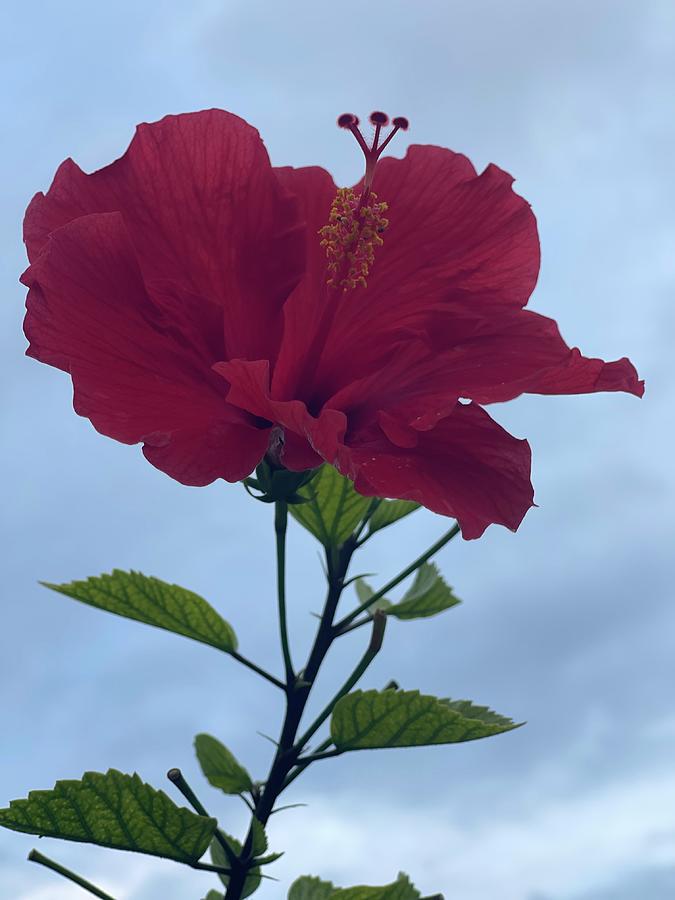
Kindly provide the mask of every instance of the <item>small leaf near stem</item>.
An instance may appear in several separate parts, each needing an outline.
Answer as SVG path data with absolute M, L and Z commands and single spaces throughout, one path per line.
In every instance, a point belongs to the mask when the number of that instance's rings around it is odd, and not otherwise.
M 254 789 L 254 784 L 248 772 L 236 759 L 229 749 L 211 735 L 202 733 L 195 736 L 194 745 L 196 754 L 203 773 L 212 786 L 218 788 L 227 794 L 241 795 L 245 792 L 251 794 Z
M 73 882 L 101 900 L 116 900 L 113 897 L 88 881 L 37 851 L 33 848 L 28 855 L 28 860 L 40 864 Z
M 290 651 L 287 620 L 285 580 L 285 563 L 286 535 L 288 515 L 288 503 L 284 500 L 276 500 L 275 505 L 275 523 L 277 566 L 277 585 L 279 624 L 287 686 L 293 683 L 295 676 Z
M 447 532 L 424 553 L 367 600 L 333 626 L 334 632 L 338 635 L 344 634 L 346 629 L 359 615 L 367 610 L 393 588 L 415 571 L 441 549 L 460 532 L 460 526 L 456 524 Z
M 167 777 L 177 788 L 198 814 L 204 816 L 209 817 L 208 813 L 197 797 L 194 792 L 185 779 L 179 768 L 171 768 L 167 773 Z M 224 839 L 219 829 L 216 829 L 214 833 L 214 839 L 218 841 L 227 855 L 229 861 L 232 862 L 233 858 L 230 847 Z

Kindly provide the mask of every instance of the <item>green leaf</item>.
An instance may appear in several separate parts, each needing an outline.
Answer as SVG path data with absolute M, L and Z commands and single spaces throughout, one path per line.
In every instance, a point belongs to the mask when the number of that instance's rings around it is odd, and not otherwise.
M 205 900 L 223 900 L 223 896 L 222 892 L 216 891 L 211 889 L 204 899 Z
M 284 852 L 276 852 L 263 856 L 259 856 L 255 858 L 256 864 L 260 866 L 270 864 L 276 861 L 281 858 L 284 854 Z
M 386 610 L 387 614 L 403 620 L 427 617 L 434 615 L 461 603 L 441 576 L 435 564 L 431 563 L 423 563 L 417 571 L 413 584 L 399 602 L 391 604 Z
M 53 590 L 92 606 L 182 635 L 228 652 L 236 650 L 237 642 L 233 629 L 203 598 L 186 589 L 134 571 L 128 572 L 113 569 L 112 573 L 64 584 L 41 583 Z
M 459 700 L 455 701 L 448 699 L 443 699 L 441 702 L 468 718 L 479 720 L 485 723 L 499 725 L 504 721 L 504 717 L 495 712 L 488 707 L 476 705 L 467 700 Z
M 330 897 L 330 900 L 417 900 L 421 896 L 404 873 L 400 873 L 396 881 L 390 885 L 379 887 L 360 886 L 336 890 Z
M 219 788 L 227 794 L 238 794 L 252 789 L 253 785 L 250 775 L 243 766 L 239 764 L 231 752 L 222 744 L 218 740 L 207 734 L 197 734 L 194 742 L 196 754 L 204 775 L 212 786 Z
M 291 887 L 288 896 L 288 900 L 418 900 L 420 894 L 411 883 L 408 877 L 401 872 L 396 881 L 389 885 L 377 887 L 367 886 L 359 886 L 348 888 L 335 888 L 333 884 L 310 876 L 304 876 L 295 881 Z
M 420 508 L 421 504 L 410 501 L 402 500 L 382 500 L 373 514 L 369 521 L 368 535 L 372 535 L 377 531 L 391 525 Z
M 59 780 L 52 790 L 31 791 L 26 799 L 11 801 L 9 808 L 0 810 L 0 825 L 18 831 L 159 856 L 190 864 L 198 861 L 208 846 L 217 826 L 216 819 L 199 816 L 184 808 L 176 806 L 164 793 L 144 783 L 135 773 L 132 777 L 110 768 L 106 774 L 86 772 L 80 780 Z
M 309 499 L 307 503 L 291 506 L 289 511 L 298 522 L 309 531 L 326 547 L 341 545 L 351 535 L 364 516 L 370 503 L 370 498 L 362 496 L 355 491 L 351 482 L 338 473 L 334 467 L 324 463 L 310 483 L 300 489 L 299 494 Z
M 400 601 L 394 602 L 382 597 L 368 608 L 368 612 L 373 612 L 377 609 L 382 609 L 390 616 L 405 620 L 432 616 L 461 603 L 446 583 L 434 563 L 423 563 L 418 569 L 413 583 Z M 354 583 L 360 603 L 366 603 L 375 593 L 374 589 L 361 578 Z
M 355 581 L 355 589 L 359 600 L 361 604 L 368 602 L 375 593 L 375 590 L 366 582 L 361 577 Z M 392 606 L 392 602 L 384 597 L 382 597 L 369 606 L 367 612 L 374 613 L 378 608 L 388 612 Z
M 295 881 L 291 886 L 288 895 L 288 900 L 330 900 L 336 890 L 333 884 L 311 876 L 302 876 Z
M 241 896 L 242 898 L 246 898 L 255 892 L 259 887 L 261 880 L 261 873 L 258 865 L 250 870 L 247 876 Z M 210 850 L 211 857 L 213 864 L 226 868 L 230 868 L 230 862 L 224 849 L 218 841 L 214 838 L 211 843 Z M 241 853 L 242 845 L 237 839 L 221 830 L 220 833 L 225 839 L 233 852 L 238 855 Z M 229 882 L 229 875 L 219 873 L 218 876 L 224 885 L 227 886 Z
M 467 701 L 447 701 L 413 691 L 355 691 L 340 699 L 334 709 L 331 721 L 331 737 L 338 750 L 349 750 L 432 745 L 461 742 L 486 737 L 508 731 L 518 726 L 511 720 L 490 711 L 487 719 L 484 707 L 475 707 Z

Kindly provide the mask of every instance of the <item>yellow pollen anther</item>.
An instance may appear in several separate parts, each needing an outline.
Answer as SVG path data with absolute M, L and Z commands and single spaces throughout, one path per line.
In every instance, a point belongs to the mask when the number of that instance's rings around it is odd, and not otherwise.
M 389 223 L 383 215 L 387 208 L 386 202 L 376 203 L 377 196 L 370 191 L 365 198 L 357 196 L 352 189 L 340 188 L 332 204 L 328 224 L 320 228 L 321 243 L 326 249 L 328 261 L 328 284 L 346 291 L 360 285 L 366 287 L 366 278 L 374 259 L 374 248 L 383 244 L 381 236 Z

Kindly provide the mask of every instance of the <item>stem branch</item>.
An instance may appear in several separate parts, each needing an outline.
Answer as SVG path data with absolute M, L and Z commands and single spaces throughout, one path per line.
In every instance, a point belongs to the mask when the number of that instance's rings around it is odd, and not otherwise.
M 447 532 L 424 553 L 366 601 L 359 606 L 335 625 L 335 629 L 338 634 L 344 634 L 345 630 L 361 613 L 366 611 L 375 603 L 428 560 L 460 532 L 460 526 L 456 524 Z
M 360 679 L 381 649 L 386 625 L 386 616 L 381 610 L 377 610 L 372 618 L 373 628 L 370 643 L 362 658 L 350 676 L 308 729 L 296 742 L 294 749 L 298 754 L 304 747 L 324 722 L 331 714 L 337 702 L 351 690 Z
M 276 500 L 275 505 L 275 526 L 277 561 L 277 581 L 279 624 L 286 679 L 286 688 L 294 682 L 295 678 L 290 651 L 287 620 L 285 580 L 285 562 L 286 536 L 288 513 L 288 503 L 284 500 Z
M 189 802 L 197 814 L 205 817 L 210 818 L 209 814 L 197 797 L 185 779 L 180 769 L 176 768 L 172 768 L 167 773 L 167 777 L 177 788 Z M 230 863 L 236 860 L 236 856 L 218 827 L 215 832 L 214 836 L 223 849 Z
M 282 690 L 286 690 L 286 687 L 282 681 L 266 671 L 250 660 L 240 654 L 236 651 L 229 651 L 229 655 L 247 667 L 261 676 L 274 685 Z
M 45 856 L 33 848 L 28 855 L 28 860 L 40 864 L 73 882 L 102 900 L 116 900 L 113 897 L 75 873 L 71 871 Z

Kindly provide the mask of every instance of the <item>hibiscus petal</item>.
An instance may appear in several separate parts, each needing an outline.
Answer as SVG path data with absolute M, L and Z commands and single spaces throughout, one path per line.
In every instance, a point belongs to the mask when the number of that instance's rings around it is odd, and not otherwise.
M 342 412 L 325 408 L 317 418 L 311 415 L 304 402 L 297 400 L 286 401 L 273 399 L 270 393 L 270 370 L 268 361 L 234 360 L 215 364 L 214 371 L 221 375 L 230 386 L 227 396 L 228 402 L 252 414 L 281 426 L 284 430 L 284 448 L 281 459 L 284 465 L 291 470 L 300 471 L 317 466 L 324 460 L 332 463 L 336 459 L 339 445 L 343 439 L 346 429 L 346 418 Z
M 373 186 L 380 200 L 387 201 L 389 225 L 384 235 L 384 245 L 378 250 L 367 290 L 369 301 L 383 304 L 389 296 L 398 306 L 418 298 L 428 305 L 431 300 L 447 301 L 460 299 L 473 304 L 498 301 L 506 306 L 524 306 L 533 290 L 538 276 L 540 255 L 536 221 L 528 203 L 512 190 L 513 177 L 491 164 L 479 176 L 464 156 L 439 147 L 412 145 L 403 159 L 387 158 L 378 163 Z
M 273 386 L 287 396 L 299 392 L 314 409 L 325 397 L 384 363 L 393 342 L 421 330 L 432 331 L 435 316 L 455 304 L 475 311 L 497 305 L 505 311 L 522 308 L 534 288 L 539 268 L 539 245 L 536 223 L 528 203 L 512 191 L 513 178 L 493 165 L 478 176 L 466 156 L 433 146 L 412 146 L 403 160 L 388 158 L 377 164 L 374 186 L 379 201 L 387 201 L 389 226 L 383 235 L 384 245 L 377 247 L 367 286 L 343 292 L 326 291 L 326 262 L 317 232 L 327 222 L 333 184 L 321 170 L 283 170 L 279 177 L 300 197 L 307 221 L 308 259 L 311 282 L 301 284 L 286 303 L 284 337 L 279 358 L 284 370 L 274 374 Z M 330 333 L 315 346 L 322 316 L 330 319 Z M 296 361 L 302 356 L 312 358 L 310 379 Z
M 184 484 L 203 485 L 221 477 L 233 482 L 249 474 L 266 451 L 268 434 L 247 415 L 226 403 L 224 384 L 211 370 L 211 360 L 202 356 L 200 347 L 169 327 L 147 295 L 131 242 L 120 213 L 83 216 L 53 232 L 36 262 L 26 271 L 23 281 L 30 287 L 25 328 L 30 344 L 28 355 L 68 371 L 73 379 L 75 412 L 89 418 L 98 431 L 125 443 L 145 442 L 144 453 L 153 464 Z
M 638 379 L 637 372 L 627 358 L 608 363 L 600 359 L 584 357 L 578 349 L 569 347 L 563 339 L 555 321 L 529 310 L 504 311 L 498 307 L 478 311 L 457 304 L 436 317 L 429 333 L 429 349 L 435 364 L 420 373 L 454 395 L 472 399 L 481 404 L 506 401 L 525 393 L 554 394 L 573 394 L 603 391 L 625 391 L 641 397 L 644 392 L 644 383 Z
M 386 497 L 416 501 L 435 512 L 456 518 L 466 539 L 478 538 L 493 522 L 516 530 L 528 509 L 533 505 L 533 491 L 530 480 L 531 449 L 526 441 L 516 439 L 502 428 L 480 407 L 472 403 L 457 406 L 452 414 L 443 419 L 431 430 L 420 433 L 415 447 L 399 447 L 382 437 L 361 446 L 352 445 L 341 448 L 338 459 L 338 470 L 354 481 L 355 487 L 363 495 Z
M 318 333 L 330 328 L 333 311 L 327 290 L 326 255 L 318 230 L 327 223 L 331 206 L 337 192 L 337 188 L 330 174 L 319 167 L 292 168 L 283 167 L 274 169 L 281 184 L 296 195 L 306 224 L 306 267 L 305 276 L 286 301 L 283 312 L 283 337 L 273 376 L 274 396 L 287 397 L 302 395 L 302 388 L 312 380 L 307 377 L 308 366 L 312 365 L 312 348 L 317 346 Z
M 343 411 L 348 416 L 350 437 L 355 437 L 378 422 L 393 442 L 402 445 L 414 445 L 417 431 L 430 429 L 451 411 L 460 397 L 470 399 L 482 404 L 509 400 L 523 393 L 566 394 L 602 391 L 626 391 L 641 397 L 644 387 L 630 361 L 625 359 L 609 363 L 585 357 L 564 342 L 554 321 L 527 310 L 504 312 L 496 307 L 488 316 L 460 307 L 439 317 L 430 335 L 420 334 L 392 344 L 389 354 L 379 367 L 345 385 L 325 399 L 325 406 Z
M 218 306 L 224 323 L 226 355 L 253 358 L 274 355 L 280 337 L 282 304 L 302 276 L 304 265 L 304 231 L 295 198 L 278 183 L 259 133 L 237 116 L 216 109 L 184 115 L 168 116 L 158 122 L 139 126 L 127 152 L 111 165 L 91 174 L 84 174 L 71 159 L 62 164 L 47 195 L 37 194 L 27 209 L 24 236 L 33 261 L 55 228 L 80 216 L 100 212 L 122 212 L 148 288 L 160 299 L 186 295 Z

